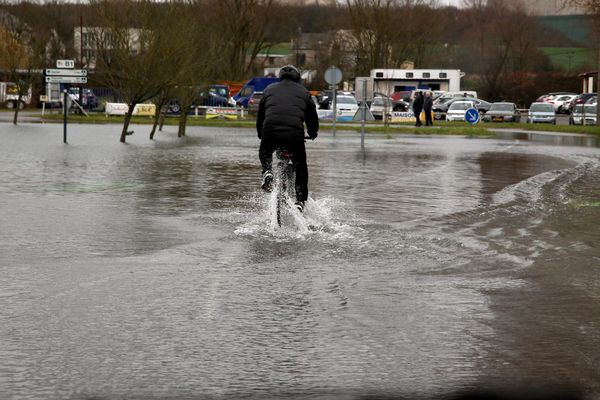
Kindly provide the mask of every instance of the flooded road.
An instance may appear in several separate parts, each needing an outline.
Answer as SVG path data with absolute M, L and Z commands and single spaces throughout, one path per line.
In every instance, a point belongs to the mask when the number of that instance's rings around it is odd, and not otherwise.
M 307 145 L 311 192 L 305 215 L 290 213 L 280 229 L 274 222 L 273 198 L 259 190 L 258 141 L 252 129 L 190 128 L 186 138 L 177 139 L 172 126 L 152 143 L 147 138 L 148 127 L 137 126 L 127 145 L 118 144 L 119 126 L 69 126 L 69 145 L 63 145 L 61 125 L 26 124 L 15 127 L 3 123 L 0 130 L 0 398 L 35 399 L 282 398 L 349 398 L 369 394 L 429 398 L 466 388 L 528 386 L 576 388 L 593 399 L 600 396 L 600 153 L 599 147 L 560 146 L 517 140 L 473 139 L 453 137 L 367 136 L 365 153 L 360 150 L 360 135 L 339 132 L 335 138 L 326 132 Z

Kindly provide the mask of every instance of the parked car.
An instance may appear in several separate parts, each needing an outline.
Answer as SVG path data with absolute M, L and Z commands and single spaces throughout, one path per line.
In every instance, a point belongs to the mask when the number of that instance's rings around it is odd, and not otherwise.
M 258 113 L 259 103 L 263 96 L 263 92 L 254 92 L 250 97 L 248 101 L 248 112 L 251 114 L 256 114 Z
M 402 111 L 400 112 L 408 111 L 409 107 L 409 103 L 403 100 L 400 100 L 396 101 L 392 101 L 392 110 L 395 111 Z
M 355 97 L 351 95 L 336 95 L 336 107 L 338 119 L 345 120 L 351 120 L 359 109 L 358 103 Z
M 82 94 L 82 101 L 79 101 L 80 95 L 80 88 L 76 87 L 72 87 L 68 89 L 68 94 L 71 99 L 76 101 L 80 104 L 82 108 L 90 110 L 96 108 L 98 105 L 98 101 L 96 96 L 92 90 L 85 88 L 81 88 Z M 71 108 L 75 107 L 73 104 Z
M 520 122 L 521 116 L 516 104 L 509 102 L 496 102 L 492 103 L 490 109 L 483 115 L 482 120 L 485 122 Z
M 535 102 L 530 105 L 527 116 L 526 123 L 547 123 L 556 124 L 556 116 L 554 108 L 552 104 L 547 102 Z
M 591 98 L 597 96 L 597 94 L 595 93 L 583 93 L 576 96 L 571 102 L 569 106 L 569 112 L 573 111 L 576 105 L 580 104 L 584 104 Z
M 391 113 L 393 110 L 393 104 L 391 99 L 387 97 L 383 97 L 379 96 L 380 97 L 375 97 L 371 103 L 370 110 L 372 114 L 375 119 L 383 119 L 383 115 L 387 115 L 387 118 L 391 117 Z
M 195 102 L 197 105 L 213 107 L 224 107 L 231 106 L 235 103 L 230 99 L 229 92 L 229 87 L 226 85 L 221 85 L 215 84 L 209 86 L 207 93 L 201 93 L 199 100 Z
M 467 98 L 471 99 L 472 98 L 477 98 L 478 95 L 476 91 L 464 90 L 466 91 L 453 91 L 443 92 L 439 98 L 440 99 L 453 98 L 451 97 Z
M 447 111 L 446 116 L 446 121 L 465 121 L 465 114 L 467 110 L 474 107 L 474 102 L 469 100 L 459 100 L 461 101 L 456 101 L 451 104 Z
M 393 101 L 397 101 L 401 100 L 409 104 L 412 91 L 396 91 L 391 94 L 390 97 Z
M 434 112 L 434 118 L 438 120 L 444 119 L 446 113 L 451 105 L 452 104 L 457 101 L 471 101 L 476 109 L 482 114 L 488 111 L 491 106 L 489 102 L 479 99 L 467 97 L 450 97 L 446 98 L 445 102 L 434 102 L 434 105 L 432 109 Z
M 553 99 L 559 96 L 567 95 L 571 95 L 575 96 L 578 94 L 571 92 L 550 92 L 542 95 L 537 98 L 535 102 L 545 102 Z
M 568 122 L 572 125 L 583 125 L 584 123 L 587 125 L 595 125 L 597 120 L 597 104 L 577 104 Z
M 434 101 L 432 109 L 434 113 L 434 118 L 437 120 L 445 119 L 445 115 L 448 109 L 453 102 L 460 101 L 464 101 L 467 99 L 463 97 L 458 98 L 450 97 L 445 98 L 441 98 Z
M 561 95 L 553 96 L 553 98 L 549 99 L 547 102 L 552 105 L 555 112 L 560 113 L 566 113 L 567 111 L 565 107 L 567 105 L 578 95 L 574 94 L 570 94 L 568 95 Z
M 266 87 L 273 83 L 279 82 L 281 80 L 279 78 L 269 77 L 255 77 L 248 80 L 240 90 L 239 92 L 235 94 L 232 98 L 236 103 L 239 106 L 247 108 L 249 99 L 252 94 L 257 91 L 262 93 L 266 88 Z
M 594 95 L 590 97 L 590 98 L 586 100 L 584 104 L 593 104 L 597 103 L 597 96 L 595 93 Z

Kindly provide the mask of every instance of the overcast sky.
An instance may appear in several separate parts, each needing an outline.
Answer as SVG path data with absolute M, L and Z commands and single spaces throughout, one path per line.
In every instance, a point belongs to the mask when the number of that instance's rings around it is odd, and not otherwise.
M 449 5 L 458 6 L 461 4 L 462 0 L 438 0 L 441 6 L 442 5 Z

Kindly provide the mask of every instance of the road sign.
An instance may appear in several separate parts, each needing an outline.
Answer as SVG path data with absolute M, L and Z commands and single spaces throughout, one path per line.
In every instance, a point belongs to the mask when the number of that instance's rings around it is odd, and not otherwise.
M 82 84 L 87 83 L 87 77 L 71 76 L 46 76 L 45 78 L 45 82 L 48 83 L 80 83 Z
M 480 115 L 478 110 L 474 108 L 470 108 L 466 110 L 465 115 L 465 121 L 473 125 L 478 123 L 480 119 Z
M 57 68 L 73 68 L 75 67 L 75 63 L 74 60 L 57 60 L 56 64 Z
M 359 109 L 356 112 L 352 120 L 355 121 L 374 121 L 375 119 L 369 108 L 365 105 L 361 105 Z
M 88 71 L 85 69 L 50 69 L 48 68 L 44 70 L 44 74 L 47 76 L 87 76 Z
M 328 84 L 335 85 L 339 84 L 341 82 L 342 78 L 342 71 L 338 68 L 334 66 L 328 68 L 325 73 L 325 80 Z

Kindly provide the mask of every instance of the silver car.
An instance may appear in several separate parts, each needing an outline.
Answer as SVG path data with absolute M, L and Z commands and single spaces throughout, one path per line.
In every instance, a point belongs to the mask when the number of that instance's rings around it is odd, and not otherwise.
M 505 102 L 496 102 L 491 105 L 489 110 L 484 114 L 482 118 L 484 122 L 520 122 L 520 113 L 515 103 Z
M 383 119 L 384 113 L 387 115 L 387 118 L 390 118 L 393 110 L 393 105 L 391 99 L 386 97 L 375 97 L 371 104 L 370 110 L 372 114 L 375 119 Z
M 545 123 L 556 124 L 556 116 L 554 108 L 552 104 L 545 102 L 535 102 L 530 105 L 527 116 L 526 123 Z
M 577 104 L 574 109 L 569 121 L 573 125 L 595 125 L 597 118 L 597 104 Z

